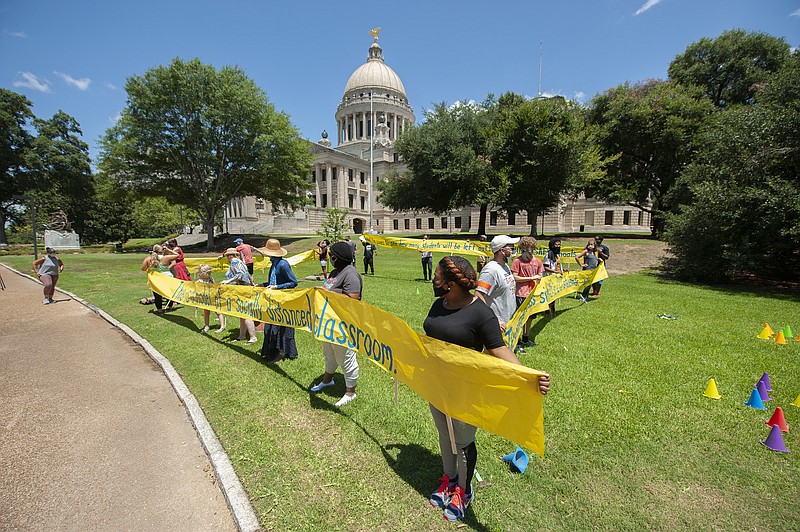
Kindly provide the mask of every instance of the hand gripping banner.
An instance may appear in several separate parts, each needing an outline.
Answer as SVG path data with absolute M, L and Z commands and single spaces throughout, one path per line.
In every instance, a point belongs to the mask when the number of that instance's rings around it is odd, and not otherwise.
M 437 408 L 448 415 L 508 439 L 543 456 L 544 446 L 542 397 L 538 390 L 538 377 L 544 373 L 415 333 L 401 318 L 363 302 L 318 288 L 285 290 L 269 290 L 265 288 L 188 282 L 150 271 L 147 281 L 151 290 L 179 303 L 230 315 L 310 331 L 317 340 L 349 346 L 405 384 Z
M 214 258 L 216 257 L 186 257 L 184 262 L 190 271 L 196 271 L 200 265 L 205 264 L 212 266 L 214 272 L 226 272 L 230 266 L 224 257 Z M 287 262 L 293 267 L 297 265 L 314 259 L 315 253 L 313 249 L 296 254 L 290 257 L 286 257 Z M 263 271 L 267 268 L 269 268 L 270 262 L 268 257 L 253 256 L 254 265 Z M 267 248 L 258 248 L 264 252 Z
M 446 240 L 442 239 L 435 240 L 431 239 L 426 240 L 409 238 L 385 237 L 387 236 L 364 233 L 365 240 L 377 246 L 396 249 L 405 249 L 417 251 L 428 251 L 450 255 L 472 255 L 493 257 L 489 242 L 474 241 L 455 239 Z M 561 258 L 574 257 L 584 248 L 578 247 L 561 247 Z M 547 254 L 548 250 L 547 246 L 539 246 L 533 252 L 535 256 L 542 258 Z

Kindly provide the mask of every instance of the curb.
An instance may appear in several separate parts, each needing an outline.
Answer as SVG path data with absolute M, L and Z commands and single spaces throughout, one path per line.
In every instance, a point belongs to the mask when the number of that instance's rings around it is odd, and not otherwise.
M 147 341 L 126 325 L 120 322 L 98 307 L 67 291 L 56 287 L 57 291 L 73 299 L 94 312 L 121 331 L 143 348 L 153 361 L 159 365 L 184 406 L 211 463 L 223 494 L 239 531 L 244 532 L 253 532 L 262 530 L 261 526 L 245 491 L 234 470 L 230 460 L 197 401 L 170 362 Z M 6 265 L 2 264 L 6 269 L 41 285 L 39 280 Z

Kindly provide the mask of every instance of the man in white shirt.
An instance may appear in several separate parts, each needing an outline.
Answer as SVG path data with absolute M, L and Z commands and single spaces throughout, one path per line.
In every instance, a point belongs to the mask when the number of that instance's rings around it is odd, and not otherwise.
M 492 261 L 488 262 L 481 272 L 475 292 L 493 311 L 499 322 L 501 329 L 505 331 L 506 325 L 516 311 L 515 282 L 513 275 L 508 265 L 509 260 L 514 256 L 514 246 L 520 238 L 512 238 L 506 235 L 498 235 L 492 239 L 490 246 L 494 256 Z

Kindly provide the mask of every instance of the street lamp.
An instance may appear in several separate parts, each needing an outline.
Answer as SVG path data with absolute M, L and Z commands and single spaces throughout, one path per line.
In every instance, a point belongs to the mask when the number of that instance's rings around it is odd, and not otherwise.
M 21 195 L 13 195 L 12 197 L 14 200 L 29 201 L 31 202 L 32 224 L 33 236 L 34 252 L 34 256 L 35 260 L 38 260 L 38 249 L 36 231 L 36 217 L 35 198 L 31 196 Z

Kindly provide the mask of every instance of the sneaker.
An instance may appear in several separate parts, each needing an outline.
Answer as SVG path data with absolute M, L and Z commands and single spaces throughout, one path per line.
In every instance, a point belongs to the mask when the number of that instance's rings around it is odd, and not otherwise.
M 253 344 L 257 342 L 258 340 L 257 336 L 255 336 L 251 338 L 247 341 L 247 344 Z
M 587 297 L 582 295 L 581 294 L 580 298 L 583 303 L 588 303 L 589 301 Z
M 315 385 L 310 388 L 310 391 L 315 393 L 319 392 L 324 388 L 329 387 L 334 385 L 334 381 L 332 380 L 328 383 L 322 382 L 322 381 L 316 385 Z
M 221 327 L 214 332 L 218 333 L 221 333 L 225 331 L 225 327 Z
M 205 326 L 201 329 L 201 333 L 204 334 L 206 334 L 210 329 L 210 327 L 209 326 Z
M 528 340 L 520 340 L 519 343 L 520 346 L 527 347 L 532 347 L 536 345 L 534 341 Z
M 447 475 L 443 475 L 440 479 L 440 484 L 437 490 L 431 494 L 429 501 L 431 505 L 437 508 L 445 508 L 450 502 L 455 485 L 452 482 Z
M 341 399 L 335 403 L 336 408 L 337 407 L 341 407 L 353 401 L 357 396 L 354 392 L 352 395 L 344 394 Z
M 445 508 L 443 514 L 445 519 L 451 522 L 460 520 L 465 517 L 466 510 L 474 496 L 474 489 L 470 485 L 470 491 L 467 495 L 460 486 L 456 486 L 453 492 L 450 502 Z
M 51 301 L 47 298 L 44 298 L 43 303 L 45 305 L 50 304 Z
M 520 355 L 525 355 L 526 353 L 526 352 L 523 347 L 522 347 L 519 345 L 517 345 L 514 350 L 514 353 Z

